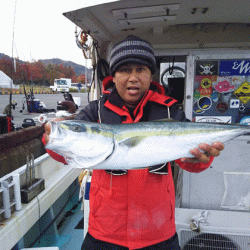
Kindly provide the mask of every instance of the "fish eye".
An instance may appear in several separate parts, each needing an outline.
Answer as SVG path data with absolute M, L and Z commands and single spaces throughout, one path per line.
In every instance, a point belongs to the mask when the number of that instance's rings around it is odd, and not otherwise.
M 74 131 L 79 132 L 81 129 L 81 127 L 79 126 L 75 126 L 74 129 Z

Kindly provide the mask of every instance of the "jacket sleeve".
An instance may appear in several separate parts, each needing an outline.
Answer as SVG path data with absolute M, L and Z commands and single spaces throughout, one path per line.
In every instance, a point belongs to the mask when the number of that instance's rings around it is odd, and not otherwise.
M 92 101 L 84 108 L 80 110 L 80 112 L 76 115 L 74 117 L 75 120 L 82 120 L 92 122 L 97 122 L 98 120 L 98 101 Z
M 93 122 L 97 122 L 98 118 L 96 117 L 98 117 L 97 112 L 98 114 L 97 107 L 97 101 L 92 101 L 94 102 L 91 102 L 76 115 L 74 117 L 75 120 L 83 120 Z M 46 148 L 46 152 L 55 160 L 64 164 L 67 164 L 65 158 L 51 150 L 47 150 Z M 45 140 L 45 135 L 43 135 L 42 140 L 43 144 L 46 145 Z
M 214 157 L 210 156 L 210 161 L 207 163 L 203 163 L 201 162 L 197 163 L 183 162 L 179 159 L 175 161 L 178 166 L 185 170 L 189 172 L 195 173 L 199 173 L 205 170 L 210 167 L 210 166 L 212 163 L 214 159 Z

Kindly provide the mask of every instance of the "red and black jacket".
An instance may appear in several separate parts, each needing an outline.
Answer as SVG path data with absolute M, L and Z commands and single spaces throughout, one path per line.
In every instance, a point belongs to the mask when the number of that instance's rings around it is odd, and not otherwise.
M 176 233 L 175 222 L 175 192 L 170 163 L 160 166 L 155 166 L 148 169 L 130 170 L 120 176 L 110 175 L 104 170 L 93 170 L 90 192 L 90 206 L 89 223 L 88 232 L 96 239 L 134 249 L 142 248 L 148 246 L 164 241 L 172 237 Z M 100 100 L 91 102 L 75 116 L 75 119 L 112 124 L 128 123 L 157 120 L 167 118 L 172 118 L 179 121 L 187 121 L 183 112 L 177 106 L 175 100 L 164 95 L 164 90 L 160 84 L 153 82 L 138 106 L 131 114 L 113 86 L 112 78 L 106 78 L 104 81 L 104 88 L 103 95 Z M 174 161 L 182 168 L 191 172 L 201 172 L 210 166 L 213 156 L 208 164 L 200 163 L 186 163 L 179 160 Z

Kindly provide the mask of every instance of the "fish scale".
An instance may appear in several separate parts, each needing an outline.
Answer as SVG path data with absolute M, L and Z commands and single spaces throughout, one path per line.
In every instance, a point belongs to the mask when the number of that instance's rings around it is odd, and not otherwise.
M 125 124 L 116 124 L 114 125 L 95 123 L 85 121 L 71 120 L 72 121 L 51 122 L 51 130 L 50 139 L 46 147 L 63 156 L 70 165 L 77 168 L 104 169 L 108 169 L 112 170 L 119 169 L 134 169 L 143 168 L 175 160 L 184 157 L 194 157 L 190 153 L 190 149 L 197 148 L 200 143 L 206 143 L 211 145 L 214 141 L 219 141 L 223 143 L 242 135 L 250 134 L 250 130 L 249 126 L 243 125 L 222 124 L 187 122 L 178 122 L 166 120 Z

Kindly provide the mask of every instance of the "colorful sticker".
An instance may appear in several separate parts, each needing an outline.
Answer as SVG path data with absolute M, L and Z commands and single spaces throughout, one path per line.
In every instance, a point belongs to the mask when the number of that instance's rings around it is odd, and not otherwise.
M 201 81 L 199 90 L 201 95 L 204 96 L 209 96 L 211 95 L 213 90 L 212 89 L 212 83 L 211 79 L 207 78 L 203 78 Z
M 217 75 L 207 76 L 200 75 L 196 75 L 195 77 L 195 81 L 197 82 L 201 82 L 203 80 L 201 79 L 207 78 L 211 79 L 212 83 L 213 82 L 217 81 Z
M 229 107 L 227 103 L 225 102 L 218 102 L 216 106 L 216 108 L 217 112 L 222 113 L 224 113 L 228 111 Z
M 218 75 L 218 61 L 197 61 L 196 64 L 196 75 L 207 75 L 205 76 L 212 75 Z
M 196 91 L 195 93 L 194 91 L 194 97 L 193 95 L 194 99 L 195 100 L 196 100 L 200 99 L 201 95 L 200 92 Z
M 197 103 L 198 103 L 198 107 L 203 110 L 207 110 L 211 108 L 212 104 L 212 102 L 211 98 L 204 96 L 205 97 L 201 97 Z
M 220 64 L 220 70 L 219 75 L 233 76 L 242 75 L 250 75 L 250 61 L 248 60 L 226 60 L 222 61 L 221 59 Z
M 240 124 L 245 125 L 250 125 L 250 116 L 246 116 L 244 117 L 240 120 Z
M 197 101 L 195 104 L 194 102 L 193 108 L 193 112 L 196 114 L 201 114 L 205 112 L 204 110 L 199 107 Z
M 234 92 L 235 97 L 239 99 L 241 99 L 239 100 L 245 104 L 249 102 L 250 100 L 250 84 L 248 82 L 244 82 L 244 83 L 240 85 L 240 87 L 236 90 Z
M 195 122 L 200 122 L 217 123 L 232 123 L 232 117 L 230 116 L 196 116 L 195 118 Z
M 233 91 L 235 88 L 235 86 L 230 84 L 231 83 L 226 80 L 219 82 L 218 84 L 214 86 L 214 89 L 220 93 L 225 93 Z
M 230 102 L 230 108 L 239 108 L 240 106 L 240 100 L 236 99 L 231 99 Z
M 213 92 L 210 97 L 214 102 L 217 102 L 219 98 L 219 94 L 217 92 Z

